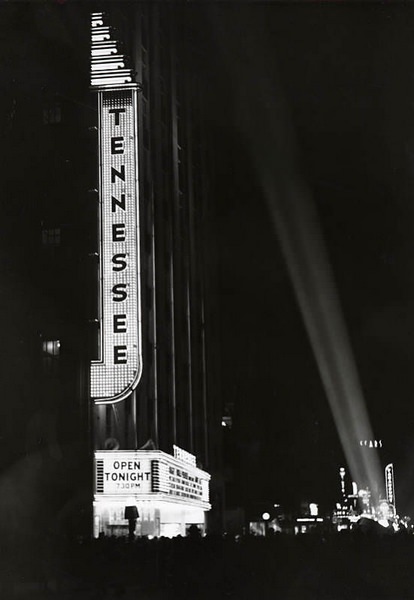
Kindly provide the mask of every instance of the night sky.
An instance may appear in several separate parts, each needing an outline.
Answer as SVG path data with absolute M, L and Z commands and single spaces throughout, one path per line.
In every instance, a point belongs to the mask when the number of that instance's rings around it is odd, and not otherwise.
M 216 181 L 212 202 L 219 252 L 217 307 L 220 342 L 216 347 L 221 364 L 223 404 L 231 405 L 233 426 L 226 439 L 227 460 L 235 467 L 234 492 L 247 501 L 259 500 L 281 502 L 291 506 L 305 500 L 331 504 L 339 493 L 338 470 L 344 460 L 330 408 L 295 293 L 271 207 L 286 216 L 292 238 L 301 241 L 295 229 L 295 211 L 311 238 L 316 228 L 308 227 L 294 196 L 299 190 L 312 210 L 332 273 L 375 437 L 384 441 L 384 460 L 394 461 L 399 512 L 414 514 L 414 265 L 414 7 L 404 3 L 272 2 L 189 2 L 178 6 L 204 33 L 195 39 L 202 56 L 208 85 L 206 123 L 215 143 L 212 148 Z M 76 52 L 76 20 L 65 20 L 64 3 L 56 7 L 55 21 L 68 52 Z M 47 53 L 40 22 L 30 33 L 32 44 Z M 16 31 L 14 53 L 18 52 L 22 34 Z
M 294 188 L 299 180 L 316 214 L 333 275 L 375 437 L 384 443 L 383 459 L 395 462 L 397 495 L 402 511 L 414 509 L 413 424 L 414 235 L 413 187 L 414 81 L 412 70 L 414 10 L 406 5 L 337 3 L 235 4 L 208 6 L 215 56 L 218 97 L 217 173 L 219 182 L 217 227 L 221 238 L 221 290 L 224 398 L 234 404 L 234 429 L 240 428 L 245 445 L 240 450 L 251 470 L 269 468 L 269 480 L 260 487 L 263 498 L 290 502 L 313 498 L 322 502 L 338 493 L 337 469 L 343 459 L 330 410 L 285 263 L 264 190 L 263 173 Z M 275 203 L 286 212 L 289 194 L 281 192 Z M 241 479 L 247 476 L 239 462 Z

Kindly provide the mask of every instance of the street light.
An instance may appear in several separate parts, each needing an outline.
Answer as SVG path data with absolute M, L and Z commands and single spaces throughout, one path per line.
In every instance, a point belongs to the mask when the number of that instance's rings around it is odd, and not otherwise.
M 267 536 L 268 532 L 268 522 L 270 518 L 270 514 L 268 512 L 264 512 L 262 515 L 262 518 L 265 523 L 264 522 L 265 528 L 265 536 Z

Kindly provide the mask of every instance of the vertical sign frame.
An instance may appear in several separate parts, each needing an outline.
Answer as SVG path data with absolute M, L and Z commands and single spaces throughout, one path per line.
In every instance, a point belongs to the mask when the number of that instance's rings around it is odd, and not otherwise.
M 91 362 L 91 397 L 96 404 L 112 404 L 124 400 L 137 386 L 142 374 L 142 349 L 140 283 L 139 189 L 138 184 L 138 160 L 137 101 L 138 85 L 133 84 L 106 85 L 104 89 L 98 89 L 99 147 L 99 234 L 100 238 L 99 289 L 100 354 L 99 359 Z

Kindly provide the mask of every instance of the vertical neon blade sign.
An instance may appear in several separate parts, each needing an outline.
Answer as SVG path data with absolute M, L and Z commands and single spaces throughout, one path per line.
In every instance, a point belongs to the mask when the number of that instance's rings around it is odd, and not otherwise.
M 141 372 L 139 294 L 139 262 L 138 207 L 136 123 L 136 89 L 114 89 L 99 92 L 100 136 L 100 181 L 101 291 L 101 361 L 91 363 L 91 396 L 99 403 L 117 402 L 123 399 L 137 385 Z
M 100 359 L 91 363 L 91 396 L 97 404 L 118 402 L 126 398 L 139 382 L 142 370 L 141 343 L 139 225 L 137 146 L 136 116 L 137 112 L 137 87 L 134 83 L 115 84 L 110 80 L 105 82 L 100 78 L 95 84 L 98 89 L 99 133 L 99 172 L 100 245 Z

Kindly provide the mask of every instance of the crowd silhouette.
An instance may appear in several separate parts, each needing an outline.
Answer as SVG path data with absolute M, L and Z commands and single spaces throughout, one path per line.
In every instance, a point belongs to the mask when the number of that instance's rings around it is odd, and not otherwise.
M 19 582 L 20 595 L 13 596 L 12 591 L 17 589 L 15 581 L 3 588 L 2 598 L 25 597 L 24 581 L 27 581 L 27 598 L 87 599 L 160 600 L 255 599 L 334 600 L 383 599 L 402 600 L 414 598 L 414 537 L 406 532 L 380 536 L 375 532 L 357 531 L 332 534 L 314 534 L 290 535 L 277 533 L 268 537 L 200 535 L 196 530 L 186 537 L 166 538 L 126 538 L 104 537 L 95 540 L 59 541 L 54 549 L 32 556 L 30 563 L 14 565 L 14 576 Z M 40 582 L 36 589 L 28 584 L 32 581 Z

